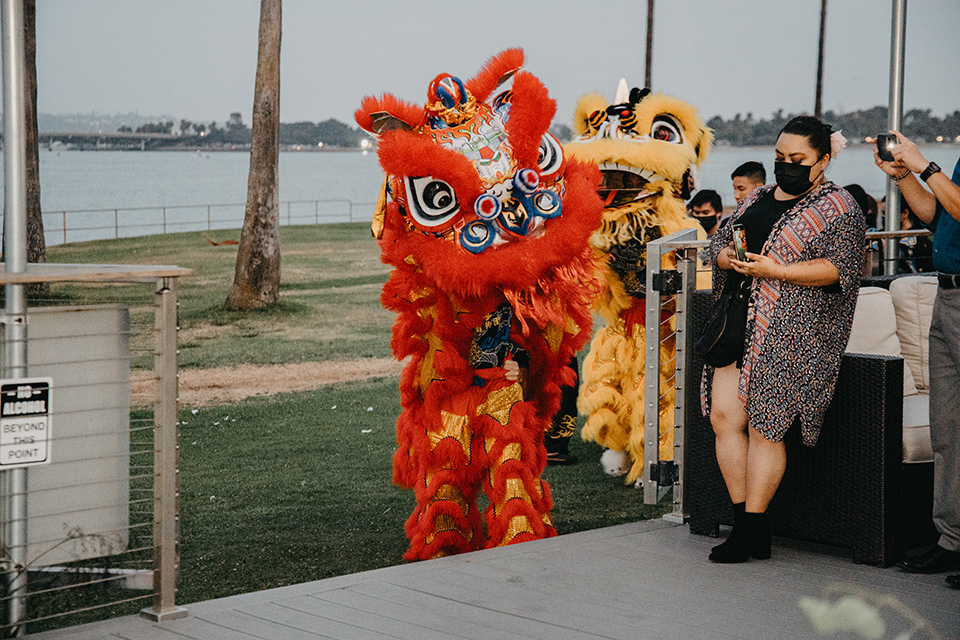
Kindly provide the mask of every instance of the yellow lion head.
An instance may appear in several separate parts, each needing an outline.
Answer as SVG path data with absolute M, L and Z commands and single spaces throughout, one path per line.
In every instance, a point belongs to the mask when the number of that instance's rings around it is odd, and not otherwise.
M 621 79 L 614 104 L 598 94 L 589 94 L 580 99 L 575 110 L 573 126 L 576 138 L 564 147 L 571 156 L 598 166 L 604 179 L 598 191 L 604 202 L 604 224 L 594 239 L 594 246 L 608 250 L 611 243 L 624 242 L 629 238 L 656 238 L 687 226 L 683 197 L 689 195 L 688 177 L 696 184 L 699 166 L 705 161 L 712 144 L 713 132 L 702 123 L 695 107 L 674 97 L 637 88 L 628 91 L 626 81 Z

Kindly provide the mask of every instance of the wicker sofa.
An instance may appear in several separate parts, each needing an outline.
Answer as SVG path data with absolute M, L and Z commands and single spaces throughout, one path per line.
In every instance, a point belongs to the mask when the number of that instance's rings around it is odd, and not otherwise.
M 768 511 L 774 535 L 851 549 L 854 562 L 888 566 L 904 557 L 906 550 L 936 542 L 936 532 L 931 521 L 933 461 L 904 463 L 903 419 L 904 415 L 904 359 L 895 355 L 871 355 L 848 353 L 843 356 L 837 387 L 817 445 L 813 449 L 801 445 L 798 429 L 791 429 L 786 437 L 787 469 L 780 487 Z M 715 458 L 714 437 L 710 423 L 699 411 L 699 384 L 686 384 L 686 401 L 695 409 L 690 411 L 685 446 L 685 499 L 691 533 L 718 536 L 720 524 L 731 525 L 733 518 L 730 501 Z M 696 336 L 713 301 L 709 291 L 696 291 L 691 312 L 691 329 Z M 889 287 L 891 278 L 867 278 L 863 285 Z M 703 365 L 695 357 L 691 372 L 700 372 Z

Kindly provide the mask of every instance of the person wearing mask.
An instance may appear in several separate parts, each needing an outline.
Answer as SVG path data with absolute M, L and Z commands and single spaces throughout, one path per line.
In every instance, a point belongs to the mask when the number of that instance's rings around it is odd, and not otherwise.
M 709 238 L 714 235 L 720 226 L 720 220 L 723 210 L 721 197 L 716 191 L 708 189 L 702 189 L 695 194 L 688 206 L 688 210 L 691 216 L 700 223 Z
M 937 270 L 939 283 L 929 335 L 930 411 L 930 432 L 934 458 L 933 519 L 940 536 L 938 543 L 923 555 L 903 562 L 900 566 L 909 572 L 930 574 L 960 569 L 960 414 L 957 410 L 960 405 L 960 159 L 949 178 L 936 163 L 928 161 L 914 143 L 900 132 L 892 131 L 900 143 L 892 147 L 893 161 L 885 161 L 874 151 L 875 164 L 896 182 L 911 211 L 923 222 L 934 230 L 932 267 Z M 946 578 L 950 586 L 960 589 L 960 573 Z
M 731 174 L 735 200 L 738 205 L 747 194 L 757 187 L 766 184 L 766 172 L 762 163 L 755 161 L 748 161 L 737 167 Z
M 835 387 L 841 358 L 849 338 L 862 270 L 865 224 L 859 206 L 848 192 L 824 178 L 824 170 L 845 144 L 843 137 L 816 118 L 798 115 L 781 130 L 775 149 L 776 184 L 759 187 L 750 192 L 711 240 L 714 296 L 727 287 L 748 287 L 750 294 L 743 353 L 737 361 L 722 367 L 704 367 L 700 407 L 715 429 L 717 461 L 733 504 L 734 528 L 725 542 L 713 548 L 709 560 L 723 564 L 771 557 L 771 535 L 766 512 L 786 469 L 786 454 L 783 438 L 789 428 L 800 428 L 804 445 L 814 446 Z M 738 261 L 732 241 L 735 226 L 744 229 L 747 259 Z

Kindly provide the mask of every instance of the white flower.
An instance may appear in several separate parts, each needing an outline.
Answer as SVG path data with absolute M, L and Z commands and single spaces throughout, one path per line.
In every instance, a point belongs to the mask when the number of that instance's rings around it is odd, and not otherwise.
M 843 152 L 846 146 L 847 140 L 842 134 L 842 129 L 834 132 L 830 135 L 831 155 L 831 159 L 834 159 Z

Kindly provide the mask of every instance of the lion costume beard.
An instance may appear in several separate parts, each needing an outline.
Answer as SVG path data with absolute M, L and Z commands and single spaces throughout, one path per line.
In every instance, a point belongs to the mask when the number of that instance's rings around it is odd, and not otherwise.
M 713 134 L 702 124 L 693 106 L 672 97 L 637 89 L 627 92 L 623 79 L 613 106 L 596 93 L 583 97 L 577 105 L 573 126 L 578 137 L 564 148 L 571 157 L 597 164 L 604 177 L 599 192 L 605 206 L 601 224 L 591 238 L 599 274 L 605 285 L 595 302 L 595 309 L 607 325 L 597 331 L 584 362 L 577 408 L 588 417 L 581 435 L 623 455 L 609 465 L 619 476 L 626 468 L 626 481 L 639 483 L 644 466 L 645 323 L 646 243 L 685 228 L 699 228 L 699 224 L 688 218 L 682 197 L 688 178 L 707 157 Z M 673 420 L 674 390 L 669 382 L 673 377 L 674 348 L 672 309 L 662 310 L 660 353 L 659 458 L 673 459 Z M 674 266 L 672 260 L 665 259 L 664 267 Z
M 398 449 L 394 457 L 394 482 L 416 492 L 416 508 L 405 525 L 410 544 L 406 559 L 423 559 L 554 535 L 549 488 L 540 476 L 547 460 L 542 436 L 559 404 L 560 385 L 572 383 L 574 373 L 565 365 L 591 334 L 591 301 L 598 289 L 588 239 L 599 224 L 602 206 L 595 192 L 600 178 L 595 166 L 565 159 L 559 143 L 547 132 L 556 108 L 540 81 L 521 69 L 523 51 L 508 50 L 493 58 L 467 83 L 443 73 L 431 83 L 425 108 L 387 96 L 365 99 L 355 118 L 362 128 L 378 136 L 378 157 L 387 176 L 374 224 L 384 261 L 395 268 L 382 291 L 382 304 L 397 313 L 391 346 L 397 359 L 409 358 L 400 381 L 402 411 L 396 426 Z M 527 365 L 524 385 L 505 375 L 509 359 Z M 475 501 L 482 489 L 490 503 L 481 517 Z M 512 76 L 512 89 L 491 97 L 496 87 Z

